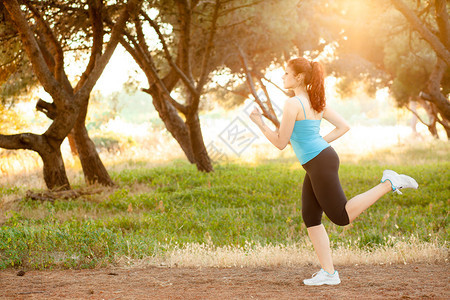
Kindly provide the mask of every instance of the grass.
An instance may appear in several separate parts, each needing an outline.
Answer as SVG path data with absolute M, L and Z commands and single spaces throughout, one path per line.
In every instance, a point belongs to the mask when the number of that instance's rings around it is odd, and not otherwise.
M 194 166 L 180 159 L 155 167 L 149 167 L 143 162 L 126 162 L 125 169 L 115 165 L 111 174 L 118 187 L 113 189 L 104 189 L 102 193 L 71 200 L 40 202 L 25 199 L 15 202 L 6 200 L 23 197 L 25 188 L 5 185 L 0 187 L 0 192 L 4 195 L 2 215 L 3 221 L 0 227 L 0 269 L 15 267 L 42 269 L 58 267 L 69 268 L 90 268 L 112 264 L 145 262 L 178 265 L 204 265 L 225 266 L 233 265 L 296 264 L 316 262 L 301 215 L 301 187 L 305 173 L 296 159 L 292 157 L 263 160 L 257 163 L 231 162 L 216 165 L 213 173 L 198 172 Z M 348 198 L 352 197 L 378 183 L 383 170 L 389 168 L 413 176 L 419 183 L 419 191 L 406 190 L 402 196 L 392 193 L 385 196 L 349 226 L 341 227 L 334 225 L 325 216 L 323 222 L 329 233 L 337 262 L 407 261 L 427 259 L 448 260 L 448 210 L 450 198 L 450 158 L 448 143 L 440 142 L 405 146 L 341 162 L 340 179 Z

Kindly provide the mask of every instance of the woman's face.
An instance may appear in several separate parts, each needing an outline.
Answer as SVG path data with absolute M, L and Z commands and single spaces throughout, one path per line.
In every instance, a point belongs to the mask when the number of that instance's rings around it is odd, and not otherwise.
M 292 89 L 296 88 L 299 84 L 299 80 L 298 76 L 296 76 L 295 77 L 294 72 L 290 66 L 288 66 L 285 68 L 285 72 L 283 76 L 282 77 L 285 90 L 286 89 Z

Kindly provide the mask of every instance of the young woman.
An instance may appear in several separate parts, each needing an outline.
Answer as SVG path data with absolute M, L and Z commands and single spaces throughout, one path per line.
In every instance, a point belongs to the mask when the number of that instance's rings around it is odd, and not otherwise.
M 284 88 L 294 90 L 295 96 L 286 100 L 279 130 L 273 131 L 264 123 L 260 112 L 256 107 L 250 115 L 251 120 L 256 123 L 263 133 L 271 143 L 282 151 L 290 141 L 296 155 L 306 172 L 302 190 L 302 216 L 307 228 L 308 233 L 322 268 L 310 278 L 303 281 L 307 285 L 335 285 L 340 283 L 339 275 L 333 265 L 329 239 L 325 229 L 321 222 L 323 211 L 334 224 L 342 226 L 348 225 L 359 215 L 389 191 L 395 191 L 401 195 L 400 189 L 407 188 L 418 188 L 417 182 L 411 177 L 389 170 L 385 170 L 380 183 L 371 189 L 347 201 L 338 177 L 339 157 L 329 143 L 340 137 L 350 129 L 348 123 L 336 112 L 326 105 L 324 86 L 324 75 L 321 65 L 317 62 L 312 62 L 304 58 L 296 58 L 288 61 L 285 74 L 283 76 Z M 322 117 L 336 127 L 323 137 L 318 134 Z

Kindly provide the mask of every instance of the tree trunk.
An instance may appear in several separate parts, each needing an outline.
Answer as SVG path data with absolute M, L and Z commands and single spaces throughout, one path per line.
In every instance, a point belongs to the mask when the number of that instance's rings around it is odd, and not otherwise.
M 442 119 L 437 116 L 437 121 L 443 126 L 445 131 L 446 131 L 447 139 L 448 140 L 450 141 L 450 123 L 447 119 L 446 121 L 443 117 Z M 441 116 L 442 118 L 442 115 Z
M 450 141 L 450 126 L 444 126 L 445 132 L 446 130 L 447 140 Z
M 446 97 L 442 94 L 441 89 L 441 83 L 445 73 L 447 66 L 441 59 L 437 58 L 436 63 L 426 85 L 426 93 L 429 94 L 425 96 L 424 99 L 433 103 L 434 103 L 444 119 L 448 122 L 450 119 L 450 103 Z
M 423 123 L 427 126 L 427 127 L 429 131 L 434 138 L 439 139 L 439 137 L 436 126 L 437 120 L 437 114 L 435 106 L 432 102 L 429 102 L 423 101 L 422 104 L 427 113 L 429 121 L 428 124 Z
M 71 133 L 69 133 L 67 137 L 71 151 L 72 155 L 74 156 L 78 156 L 78 151 L 77 153 L 76 145 L 73 134 Z
M 109 175 L 100 158 L 95 147 L 95 145 L 89 137 L 85 124 L 86 115 L 87 113 L 88 101 L 84 101 L 81 108 L 75 125 L 72 131 L 74 138 L 78 154 L 82 167 L 86 184 L 93 184 L 98 183 L 107 186 L 113 186 L 114 183 Z
M 428 129 L 431 134 L 435 139 L 439 139 L 439 137 L 436 126 L 436 122 L 434 121 L 429 127 L 428 125 Z
M 45 135 L 39 135 L 31 133 L 21 133 L 23 134 L 5 135 L 0 134 L 0 147 L 3 148 L 12 150 L 23 149 L 35 151 L 39 154 L 43 161 L 43 170 L 44 180 L 48 189 L 69 190 L 70 186 L 66 173 L 60 149 L 62 139 L 57 139 L 49 137 Z
M 196 165 L 198 170 L 201 171 L 210 172 L 214 171 L 204 143 L 198 114 L 196 111 L 195 113 L 186 115 L 186 125 L 189 131 L 189 138 L 191 143 Z
M 48 189 L 53 190 L 53 189 L 62 190 L 70 190 L 71 188 L 67 177 L 63 160 L 60 148 L 54 148 L 47 144 L 46 151 L 40 151 L 39 154 L 43 161 L 43 172 L 44 180 Z
M 188 130 L 184 122 L 173 105 L 164 99 L 160 92 L 159 94 L 157 87 L 153 86 L 151 90 L 146 92 L 150 93 L 154 106 L 158 113 L 166 128 L 172 135 L 178 143 L 185 154 L 190 163 L 195 163 L 195 159 L 190 140 Z
M 109 175 L 100 158 L 95 147 L 95 145 L 90 138 L 86 129 L 84 125 L 78 125 L 77 123 L 73 130 L 79 158 L 81 163 L 86 184 L 93 184 L 98 183 L 102 185 L 109 186 L 113 186 L 114 183 Z

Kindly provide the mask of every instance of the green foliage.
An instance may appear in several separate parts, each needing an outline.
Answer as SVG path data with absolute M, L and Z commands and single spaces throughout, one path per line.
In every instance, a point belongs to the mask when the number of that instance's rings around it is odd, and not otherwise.
M 110 194 L 69 201 L 39 202 L 29 200 L 20 202 L 15 210 L 6 213 L 7 221 L 0 226 L 0 269 L 22 266 L 39 269 L 58 267 L 89 268 L 115 262 L 119 257 L 141 258 L 146 256 L 161 255 L 172 247 L 186 243 L 212 243 L 217 246 L 244 246 L 247 241 L 263 244 L 289 244 L 300 240 L 307 234 L 301 215 L 301 190 L 304 174 L 298 162 L 293 159 L 269 161 L 256 165 L 228 163 L 216 165 L 214 173 L 201 173 L 193 166 L 184 161 L 178 160 L 161 167 L 128 169 L 112 174 L 119 187 Z M 403 238 L 414 236 L 420 241 L 436 241 L 442 245 L 449 239 L 448 208 L 450 185 L 450 159 L 447 144 L 436 144 L 433 151 L 422 145 L 396 154 L 400 156 L 397 165 L 381 165 L 379 153 L 356 164 L 342 163 L 340 171 L 340 178 L 346 194 L 349 198 L 356 195 L 378 183 L 383 169 L 390 168 L 415 177 L 419 183 L 418 191 L 406 190 L 402 196 L 392 193 L 385 196 L 347 227 L 335 226 L 324 216 L 324 224 L 329 232 L 333 247 L 342 245 L 370 250 L 385 245 L 390 245 Z M 384 151 L 383 157 L 397 155 L 393 152 Z M 18 191 L 3 188 L 2 192 L 14 193 Z

